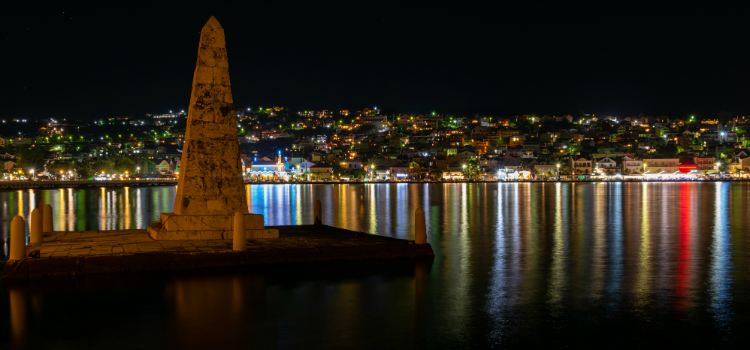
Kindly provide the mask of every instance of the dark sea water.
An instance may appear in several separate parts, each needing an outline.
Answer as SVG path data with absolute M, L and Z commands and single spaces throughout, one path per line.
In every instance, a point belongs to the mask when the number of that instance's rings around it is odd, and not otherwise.
M 338 349 L 455 348 L 746 348 L 750 342 L 750 183 L 573 183 L 301 185 L 253 185 L 247 187 L 251 212 L 265 214 L 266 225 L 310 224 L 314 200 L 323 202 L 323 224 L 413 240 L 413 213 L 418 206 L 425 210 L 429 240 L 436 254 L 435 259 L 312 263 L 224 270 L 208 270 L 179 273 L 141 273 L 33 280 L 20 283 L 0 282 L 0 348 Z M 2 259 L 7 259 L 10 219 L 20 213 L 28 218 L 29 203 L 52 204 L 56 230 L 144 228 L 162 212 L 171 212 L 175 187 L 152 188 L 74 189 L 0 192 L 0 227 L 2 234 Z

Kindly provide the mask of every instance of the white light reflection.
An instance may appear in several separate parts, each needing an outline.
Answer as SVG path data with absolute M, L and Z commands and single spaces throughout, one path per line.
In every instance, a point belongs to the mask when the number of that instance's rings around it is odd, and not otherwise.
M 487 297 L 487 312 L 493 325 L 489 333 L 489 337 L 494 344 L 500 345 L 504 338 L 506 328 L 510 322 L 503 313 L 505 309 L 508 296 L 508 272 L 506 244 L 506 226 L 504 214 L 503 195 L 502 184 L 498 183 L 495 191 L 493 191 L 496 197 L 496 210 L 497 214 L 496 223 L 494 251 L 494 262 L 491 273 L 491 278 L 489 290 Z
M 721 331 L 728 337 L 733 313 L 731 288 L 733 264 L 731 259 L 732 255 L 732 246 L 727 219 L 728 207 L 729 184 L 719 181 L 715 186 L 715 199 L 714 222 L 712 235 L 710 272 L 708 284 L 709 300 L 709 310 L 713 313 Z
M 567 244 L 567 236 L 565 233 L 563 221 L 563 210 L 564 206 L 563 201 L 562 184 L 558 181 L 555 185 L 555 202 L 554 225 L 553 238 L 552 257 L 549 288 L 547 294 L 547 303 L 550 304 L 550 314 L 555 317 L 560 317 L 563 311 L 562 300 L 566 290 L 567 280 L 566 264 L 568 251 Z
M 606 184 L 608 191 L 607 195 L 608 201 L 607 207 L 608 209 L 608 218 L 607 222 L 609 242 L 609 273 L 607 289 L 608 298 L 610 298 L 609 305 L 618 305 L 620 297 L 620 290 L 622 282 L 623 272 L 623 223 L 622 219 L 624 214 L 622 208 L 622 202 L 623 198 L 622 189 L 622 184 L 618 182 Z
M 376 200 L 377 194 L 375 190 L 377 185 L 371 184 L 367 184 L 367 189 L 369 200 L 369 205 L 368 203 L 369 209 L 368 213 L 369 219 L 369 233 L 378 234 L 377 225 L 377 204 Z
M 142 194 L 145 189 L 143 188 L 136 189 L 135 208 L 135 216 L 136 224 L 137 228 L 146 227 L 148 223 L 145 222 L 144 217 L 144 209 L 142 205 L 143 197 L 142 199 Z

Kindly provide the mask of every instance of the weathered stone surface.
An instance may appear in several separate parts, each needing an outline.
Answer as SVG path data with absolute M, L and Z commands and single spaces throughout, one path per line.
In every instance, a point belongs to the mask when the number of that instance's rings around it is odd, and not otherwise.
M 233 231 L 192 231 L 199 237 L 183 240 L 152 240 L 144 230 L 89 231 L 84 239 L 80 232 L 58 232 L 45 236 L 41 245 L 26 245 L 26 253 L 34 250 L 54 255 L 10 261 L 5 266 L 2 278 L 19 278 L 64 275 L 93 274 L 153 270 L 191 269 L 228 266 L 319 261 L 429 257 L 434 255 L 430 244 L 412 244 L 408 241 L 350 231 L 326 226 L 281 226 L 274 228 L 259 230 L 247 230 L 247 251 L 233 251 Z M 169 231 L 163 230 L 158 233 L 182 235 L 186 231 Z M 273 239 L 263 238 L 272 232 Z M 284 234 L 278 239 L 280 231 Z
M 248 214 L 247 200 L 241 175 L 240 155 L 228 67 L 228 61 L 223 29 L 215 18 L 211 17 L 202 30 L 193 82 L 180 175 L 173 213 L 163 213 L 160 217 L 161 225 L 149 225 L 148 233 L 151 238 L 157 240 L 226 239 L 232 237 L 226 233 L 233 230 L 232 220 L 235 213 Z M 246 216 L 245 223 L 248 238 L 278 238 L 278 231 L 265 230 L 262 214 Z M 76 250 L 75 255 L 84 251 Z
M 245 228 L 249 230 L 260 230 L 264 229 L 264 219 L 263 215 L 259 214 L 250 214 L 245 216 Z
M 276 229 L 253 229 L 249 230 L 246 230 L 247 234 L 246 233 L 246 238 L 250 239 L 253 238 L 279 238 L 279 231 Z
M 219 216 L 200 216 L 201 226 L 201 230 L 233 230 L 233 222 L 231 217 Z
M 196 228 L 200 228 L 200 216 L 189 216 L 175 215 L 171 215 L 166 218 L 166 222 L 163 223 L 165 228 L 170 231 L 187 230 L 195 230 Z
M 6 264 L 2 274 L 2 279 L 8 278 L 12 279 L 17 278 L 27 278 L 29 271 L 28 260 L 24 259 L 25 260 L 9 260 Z
M 191 216 L 222 215 L 230 217 L 237 212 L 248 214 L 246 194 L 241 176 L 240 158 L 228 66 L 228 61 L 223 29 L 215 18 L 211 17 L 202 29 L 190 103 L 180 175 L 174 209 L 174 216 Z M 186 219 L 162 220 L 168 230 L 231 230 L 231 222 L 228 226 L 220 221 L 209 221 Z
M 219 215 L 175 215 L 171 213 L 162 213 L 160 217 L 162 221 L 160 225 L 149 226 L 148 231 L 149 236 L 155 240 L 179 240 L 202 239 L 228 239 L 232 237 L 233 225 L 233 218 L 229 216 Z M 244 214 L 245 218 L 246 238 L 278 238 L 278 230 L 265 228 L 263 215 L 257 214 Z
M 53 258 L 37 259 L 31 259 L 27 260 L 29 268 L 29 276 L 51 276 L 58 275 L 77 274 L 82 273 L 82 268 L 79 264 L 79 259 L 74 257 L 51 257 Z

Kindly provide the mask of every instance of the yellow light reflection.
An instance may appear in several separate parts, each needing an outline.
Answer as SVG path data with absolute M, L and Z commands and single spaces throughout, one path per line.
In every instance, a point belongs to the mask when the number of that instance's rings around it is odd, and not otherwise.
M 74 213 L 74 200 L 73 195 L 72 188 L 68 188 L 68 199 L 66 227 L 65 231 L 74 231 L 75 214 Z
M 592 198 L 595 198 L 594 203 L 592 203 L 594 212 L 592 217 L 593 225 L 593 249 L 592 264 L 593 266 L 591 280 L 594 282 L 590 288 L 591 296 L 593 300 L 598 300 L 602 295 L 602 290 L 604 289 L 606 277 L 605 276 L 606 260 L 607 256 L 606 251 L 606 236 L 607 238 L 606 225 L 602 223 L 606 215 L 603 209 L 607 207 L 606 198 L 608 197 L 605 186 L 608 185 L 599 183 L 600 184 L 592 184 L 594 193 Z
M 125 187 L 124 189 L 125 193 L 124 200 L 124 229 L 130 229 L 131 227 L 131 223 L 129 193 L 129 187 Z
M 57 220 L 53 221 L 53 232 L 55 228 L 59 231 L 64 231 L 66 220 L 65 216 L 66 208 L 65 209 L 66 204 L 64 200 L 64 189 L 59 189 L 58 194 L 58 203 L 59 207 L 55 209 L 57 209 Z
M 20 191 L 19 189 L 18 194 L 19 194 L 18 198 L 18 216 L 24 217 L 24 212 L 23 207 L 24 209 L 23 196 L 23 191 Z
M 641 239 L 640 246 L 638 272 L 635 287 L 636 302 L 640 308 L 648 302 L 647 298 L 649 293 L 650 269 L 650 240 L 649 221 L 648 198 L 648 183 L 643 182 L 641 188 L 641 214 L 640 233 Z
M 106 191 L 104 187 L 101 187 L 100 213 L 99 228 L 101 230 L 105 230 L 106 220 Z

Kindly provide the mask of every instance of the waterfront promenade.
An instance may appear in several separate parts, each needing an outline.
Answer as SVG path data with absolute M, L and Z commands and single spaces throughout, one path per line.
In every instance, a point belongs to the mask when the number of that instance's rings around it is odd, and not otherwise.
M 136 180 L 80 180 L 58 181 L 54 180 L 34 181 L 0 181 L 0 190 L 29 189 L 58 188 L 75 188 L 98 187 L 119 187 L 154 186 L 177 185 L 177 179 L 138 179 Z
M 249 181 L 244 183 L 250 185 L 303 184 L 353 184 L 414 183 L 422 184 L 427 183 L 517 183 L 549 183 L 560 182 L 564 183 L 597 182 L 646 182 L 655 183 L 678 182 L 706 182 L 727 181 L 750 182 L 750 178 L 716 178 L 714 179 L 637 179 L 615 180 L 595 179 L 533 180 L 457 180 L 440 181 L 418 180 L 406 180 L 396 181 L 392 180 L 376 181 L 335 181 L 331 180 L 325 181 L 321 180 L 315 181 Z M 0 181 L 0 190 L 41 189 L 70 188 L 129 187 L 169 186 L 178 184 L 177 179 L 142 179 L 140 180 L 111 180 L 101 181 L 97 180 L 49 181 Z

